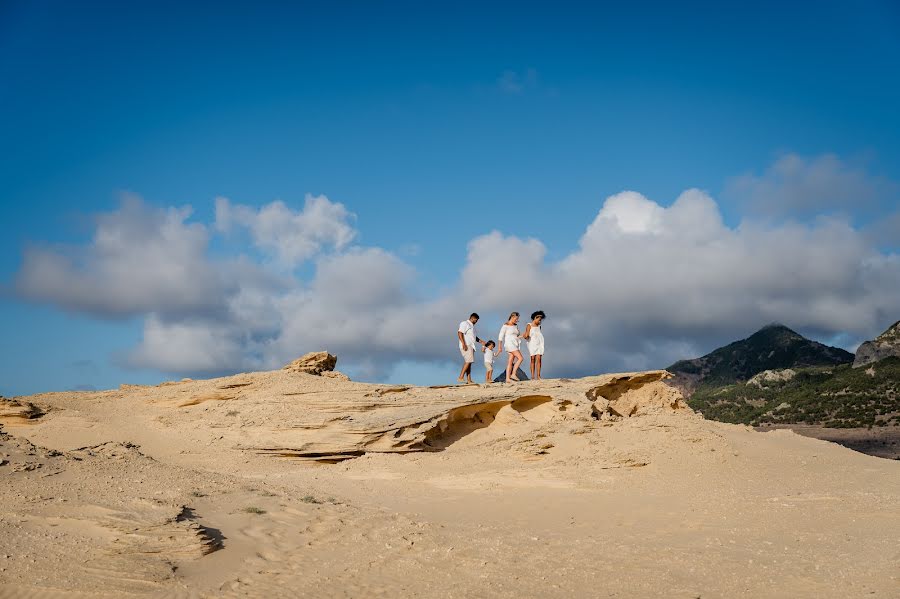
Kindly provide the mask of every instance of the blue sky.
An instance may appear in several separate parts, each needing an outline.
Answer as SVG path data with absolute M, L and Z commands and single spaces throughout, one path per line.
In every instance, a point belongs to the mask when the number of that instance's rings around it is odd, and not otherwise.
M 834 215 L 868 241 L 866 256 L 896 256 L 900 136 L 900 10 L 895 3 L 757 3 L 724 11 L 715 3 L 638 3 L 612 9 L 588 4 L 460 4 L 439 8 L 410 3 L 381 6 L 364 3 L 294 6 L 267 4 L 5 2 L 0 7 L 0 187 L 5 232 L 0 261 L 2 344 L 0 394 L 9 395 L 88 386 L 100 388 L 191 374 L 164 370 L 127 358 L 144 335 L 147 315 L 159 313 L 168 324 L 177 318 L 161 308 L 87 310 L 54 292 L 22 290 L 23 257 L 29 247 L 51 247 L 73 256 L 92 243 L 98 215 L 120 211 L 123 191 L 141 196 L 147 213 L 190 204 L 192 221 L 213 229 L 216 196 L 257 210 L 278 199 L 299 213 L 308 193 L 345 206 L 355 232 L 352 247 L 384 250 L 414 273 L 400 285 L 420 303 L 463 294 L 474 308 L 495 315 L 506 310 L 464 282 L 472 241 L 497 230 L 507 239 L 539 239 L 550 270 L 579 249 L 582 236 L 610 196 L 631 189 L 667 208 L 688 188 L 706 190 L 731 230 L 752 219 L 774 229 L 793 223 L 815 228 L 817 219 Z M 657 325 L 672 332 L 649 349 L 632 348 L 638 366 L 684 351 L 706 351 L 757 322 L 735 322 L 725 314 L 720 322 L 702 322 L 694 336 L 684 320 Z M 344 363 L 356 377 L 427 382 L 446 376 L 439 349 L 424 347 L 408 353 L 376 344 L 371 352 L 397 356 L 367 367 L 359 356 Z M 879 283 L 860 326 L 828 325 L 824 316 L 795 324 L 807 334 L 851 346 L 881 327 L 896 288 Z M 245 235 L 210 235 L 207 257 L 212 261 L 244 256 L 268 269 L 273 258 Z M 326 242 L 320 254 L 289 265 L 298 290 L 315 277 L 323 258 L 351 249 Z M 583 347 L 570 373 L 620 365 Z M 343 316 L 330 313 L 308 327 L 330 327 Z M 768 316 L 784 297 L 768 298 L 757 316 Z M 814 191 L 840 187 L 843 196 L 819 199 Z M 842 281 L 816 291 L 821 296 L 849 285 Z M 617 335 L 588 327 L 604 344 Z M 400 333 L 415 347 L 417 328 Z M 207 310 L 203 325 L 215 328 L 215 317 Z M 297 354 L 308 349 L 302 335 L 296 339 Z M 225 361 L 222 373 L 247 363 Z M 262 335 L 254 326 L 234 335 Z M 794 175 L 777 176 L 779 163 Z M 399 299 L 395 312 L 413 304 Z M 451 342 L 446 361 L 456 360 Z

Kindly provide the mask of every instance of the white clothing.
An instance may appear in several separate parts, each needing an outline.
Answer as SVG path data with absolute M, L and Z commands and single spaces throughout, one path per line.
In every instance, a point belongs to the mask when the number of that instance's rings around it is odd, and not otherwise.
M 460 323 L 458 331 L 463 334 L 467 347 L 474 349 L 477 337 L 476 335 L 474 326 L 471 321 L 467 319 Z M 461 340 L 458 345 L 461 352 L 463 349 L 463 345 Z
M 485 366 L 488 370 L 492 369 L 494 358 L 493 349 L 485 347 L 483 350 L 484 354 L 484 362 Z
M 544 355 L 544 337 L 542 333 L 541 326 L 532 324 L 529 331 L 529 338 L 527 342 L 528 351 L 530 355 Z
M 504 324 L 501 328 L 498 337 L 500 343 L 502 343 L 503 347 L 506 352 L 512 352 L 518 350 L 520 345 L 519 330 L 517 325 L 512 325 Z
M 465 351 L 460 348 L 460 352 L 463 358 L 465 363 L 474 363 L 474 347 L 470 345 Z

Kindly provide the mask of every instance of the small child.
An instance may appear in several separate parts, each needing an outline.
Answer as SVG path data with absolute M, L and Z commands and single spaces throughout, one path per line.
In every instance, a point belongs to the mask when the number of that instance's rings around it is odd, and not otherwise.
M 483 350 L 484 354 L 484 364 L 486 371 L 486 383 L 492 383 L 493 365 L 494 357 L 500 353 L 498 352 L 494 353 L 493 349 L 496 345 L 493 340 L 489 340 L 484 346 Z

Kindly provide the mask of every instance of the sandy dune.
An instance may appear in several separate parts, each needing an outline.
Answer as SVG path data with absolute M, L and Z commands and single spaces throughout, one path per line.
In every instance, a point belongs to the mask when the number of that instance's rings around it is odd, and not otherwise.
M 0 597 L 392 597 L 900 597 L 900 462 L 875 458 L 782 430 L 767 432 L 707 421 L 690 411 L 660 371 L 507 385 L 428 388 L 364 384 L 327 376 L 284 370 L 101 392 L 57 393 L 0 401 Z

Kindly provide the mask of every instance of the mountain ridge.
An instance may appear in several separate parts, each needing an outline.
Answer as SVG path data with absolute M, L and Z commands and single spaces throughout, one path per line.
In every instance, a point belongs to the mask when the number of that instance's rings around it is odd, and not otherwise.
M 743 382 L 764 371 L 798 367 L 827 366 L 850 363 L 854 360 L 854 355 L 842 349 L 830 346 L 808 339 L 781 323 L 771 323 L 764 326 L 748 337 L 718 348 L 698 358 L 677 361 L 666 369 L 674 375 L 672 383 L 688 396 L 700 386 L 709 385 L 716 386 Z

